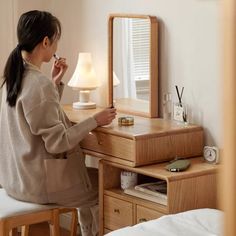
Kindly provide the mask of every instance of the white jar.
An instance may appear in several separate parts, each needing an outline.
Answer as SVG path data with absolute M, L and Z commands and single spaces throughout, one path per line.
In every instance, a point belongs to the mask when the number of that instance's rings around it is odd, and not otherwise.
M 124 189 L 135 187 L 133 186 L 137 185 L 137 173 L 132 172 L 128 171 L 122 171 L 121 174 L 121 187 L 124 191 Z

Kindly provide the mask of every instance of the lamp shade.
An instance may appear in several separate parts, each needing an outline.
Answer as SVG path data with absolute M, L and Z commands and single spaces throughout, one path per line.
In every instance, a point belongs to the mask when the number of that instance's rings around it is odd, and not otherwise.
M 96 76 L 92 63 L 91 53 L 79 53 L 77 65 L 72 77 L 68 83 L 68 86 L 82 90 L 91 90 L 95 89 L 100 85 L 99 81 L 96 77 Z

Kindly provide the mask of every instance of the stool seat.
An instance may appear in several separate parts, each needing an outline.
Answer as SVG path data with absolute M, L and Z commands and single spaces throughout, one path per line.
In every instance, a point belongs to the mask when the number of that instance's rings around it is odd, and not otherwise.
M 50 226 L 50 236 L 60 236 L 59 218 L 60 214 L 67 213 L 71 213 L 72 215 L 70 236 L 76 236 L 77 227 L 78 219 L 78 213 L 76 208 L 65 208 L 61 206 L 54 204 L 44 205 L 26 202 L 16 200 L 11 197 L 7 195 L 6 191 L 0 187 L 0 236 L 7 236 L 12 235 L 12 231 L 19 227 L 22 227 L 22 236 L 28 236 L 29 231 L 29 227 L 31 224 L 35 224 L 43 222 L 48 222 Z
M 25 214 L 27 214 L 40 211 L 41 210 L 54 209 L 52 208 L 60 207 L 56 205 L 55 204 L 45 205 L 38 204 L 20 201 L 13 198 L 8 195 L 4 189 L 0 189 L 0 219 L 2 219 L 14 216 Z

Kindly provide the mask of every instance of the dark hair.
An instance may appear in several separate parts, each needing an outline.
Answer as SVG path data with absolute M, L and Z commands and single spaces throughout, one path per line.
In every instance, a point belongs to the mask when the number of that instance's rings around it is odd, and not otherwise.
M 3 73 L 4 80 L 1 87 L 6 83 L 7 95 L 6 101 L 11 107 L 15 106 L 17 97 L 20 91 L 21 87 L 24 70 L 24 66 L 23 59 L 21 55 L 21 50 L 24 50 L 30 52 L 47 36 L 52 42 L 56 37 L 60 37 L 61 33 L 61 26 L 59 20 L 49 12 L 34 10 L 22 14 L 20 18 L 17 26 L 17 30 L 18 44 L 9 56 L 4 69 L 4 75 Z

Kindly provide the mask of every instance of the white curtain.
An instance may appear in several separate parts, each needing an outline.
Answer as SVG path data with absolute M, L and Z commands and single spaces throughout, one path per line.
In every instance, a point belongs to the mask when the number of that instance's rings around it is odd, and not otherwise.
M 121 83 L 116 89 L 117 93 L 117 98 L 129 98 L 138 99 L 136 98 L 147 100 L 149 99 L 149 89 L 150 67 L 150 23 L 149 19 L 140 19 L 120 18 L 116 18 L 114 26 L 114 39 L 113 37 L 114 43 L 113 51 L 114 61 L 114 69 Z
M 136 89 L 134 75 L 133 51 L 132 40 L 132 35 L 131 20 L 127 18 L 115 18 L 114 22 L 113 39 L 113 54 L 114 62 L 113 69 L 118 78 L 120 83 L 115 89 L 116 98 L 136 98 Z
M 124 97 L 132 98 L 136 99 L 136 88 L 134 74 L 133 52 L 132 37 L 132 24 L 131 19 L 122 19 L 122 32 L 121 30 L 122 36 L 122 49 L 121 47 L 122 53 L 122 57 L 123 75 L 123 79 L 122 86 L 123 84 Z

